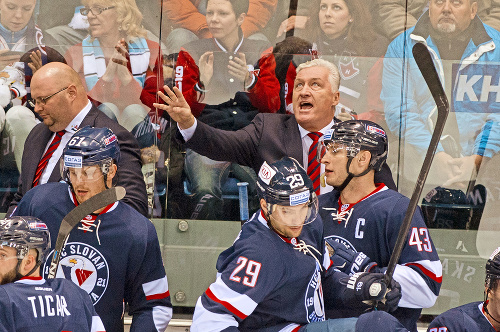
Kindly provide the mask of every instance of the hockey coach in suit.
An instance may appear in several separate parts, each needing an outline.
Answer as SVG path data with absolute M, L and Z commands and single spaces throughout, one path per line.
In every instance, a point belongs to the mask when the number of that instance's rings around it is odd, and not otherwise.
M 25 193 L 33 187 L 37 185 L 49 182 L 56 182 L 61 180 L 59 161 L 63 148 L 79 127 L 89 126 L 101 128 L 106 127 L 112 130 L 116 135 L 120 144 L 121 158 L 119 163 L 118 180 L 116 184 L 124 187 L 127 193 L 123 201 L 131 206 L 143 215 L 147 215 L 147 198 L 146 189 L 141 170 L 140 152 L 137 141 L 131 133 L 93 106 L 87 97 L 86 93 L 79 76 L 72 68 L 62 63 L 54 62 L 43 66 L 33 76 L 31 83 L 31 94 L 32 98 L 29 102 L 33 104 L 35 111 L 43 119 L 43 123 L 36 125 L 32 130 L 26 140 L 22 160 L 21 174 L 18 189 L 6 215 L 10 215 Z
M 319 187 L 319 174 L 324 172 L 324 167 L 316 163 L 311 156 L 319 138 L 338 120 L 334 118 L 335 108 L 339 101 L 339 95 L 340 75 L 335 65 L 323 59 L 315 59 L 300 65 L 297 69 L 297 74 L 293 89 L 293 108 L 294 114 L 273 114 L 261 113 L 256 116 L 251 124 L 237 131 L 226 131 L 213 128 L 195 119 L 180 90 L 174 87 L 173 91 L 165 85 L 166 95 L 160 91 L 159 95 L 166 104 L 155 104 L 155 107 L 166 110 L 177 123 L 187 147 L 214 160 L 229 161 L 252 167 L 257 172 L 264 161 L 270 163 L 287 156 L 300 160 L 315 184 L 315 193 L 320 194 L 331 191 L 332 187 Z M 375 179 L 376 183 L 385 183 L 389 188 L 397 190 L 389 167 L 384 163 L 382 170 L 376 173 Z

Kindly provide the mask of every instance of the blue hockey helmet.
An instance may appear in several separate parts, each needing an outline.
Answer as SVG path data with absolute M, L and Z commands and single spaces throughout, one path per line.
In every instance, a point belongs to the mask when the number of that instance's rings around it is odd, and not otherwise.
M 99 165 L 105 178 L 113 161 L 116 163 L 120 160 L 120 149 L 116 135 L 108 128 L 95 128 L 90 126 L 86 126 L 76 131 L 67 144 L 63 151 L 62 168 L 61 166 L 62 178 L 69 183 L 69 177 L 68 172 L 69 168 L 81 168 L 85 166 Z
M 18 216 L 2 219 L 0 219 L 0 246 L 6 246 L 14 248 L 17 250 L 17 257 L 20 261 L 26 256 L 30 249 L 35 249 L 38 251 L 37 266 L 39 266 L 47 256 L 51 245 L 50 234 L 46 224 L 37 218 L 29 216 Z
M 318 210 L 318 204 L 316 195 L 313 188 L 313 184 L 306 172 L 299 162 L 293 158 L 285 157 L 280 160 L 270 164 L 265 161 L 259 170 L 257 186 L 260 198 L 265 200 L 269 211 L 272 211 L 272 205 L 291 206 L 296 206 L 308 203 L 309 210 L 303 224 L 311 223 L 316 217 Z
M 385 130 L 380 126 L 372 121 L 364 120 L 349 120 L 335 124 L 332 128 L 327 131 L 318 145 L 318 158 L 321 159 L 327 149 L 331 147 L 334 142 L 344 146 L 350 159 L 354 157 L 362 150 L 367 150 L 371 152 L 370 168 L 379 172 L 387 158 L 388 148 L 388 140 Z

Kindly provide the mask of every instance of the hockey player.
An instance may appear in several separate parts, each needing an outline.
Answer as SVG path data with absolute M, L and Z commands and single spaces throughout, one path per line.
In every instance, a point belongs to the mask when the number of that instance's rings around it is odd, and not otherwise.
M 432 332 L 493 332 L 500 331 L 500 289 L 499 285 L 500 275 L 500 246 L 492 254 L 486 264 L 486 272 L 484 298 L 484 302 L 472 302 L 449 310 L 436 317 L 430 324 L 427 331 Z
M 56 276 L 72 280 L 89 294 L 105 326 L 107 331 L 123 331 L 122 317 L 124 309 L 124 302 L 129 304 L 129 314 L 133 316 L 131 331 L 164 331 L 172 315 L 168 285 L 155 228 L 151 222 L 128 205 L 122 202 L 115 202 L 84 218 L 71 232 L 62 253 L 62 258 Z M 33 188 L 23 198 L 15 212 L 19 215 L 30 215 L 38 217 L 46 223 L 52 233 L 53 247 L 63 217 L 79 204 L 110 187 L 117 174 L 117 162 L 120 157 L 120 150 L 117 138 L 109 128 L 84 127 L 78 130 L 72 137 L 64 149 L 61 166 L 62 177 L 68 183 L 49 183 Z M 42 271 L 47 274 L 51 259 L 50 254 Z
M 341 301 L 342 305 L 354 306 L 361 305 L 361 300 L 381 300 L 387 292 L 380 273 L 361 273 L 349 278 L 343 273 L 331 268 L 329 256 L 323 254 L 325 250 L 321 220 L 317 218 L 317 200 L 312 183 L 306 172 L 295 159 L 287 157 L 269 165 L 265 161 L 257 175 L 261 209 L 244 225 L 234 244 L 220 255 L 217 262 L 218 275 L 216 280 L 197 301 L 191 332 L 230 331 L 323 331 L 335 327 L 343 331 L 352 331 L 359 321 L 352 319 L 325 322 L 323 295 L 329 301 Z M 388 306 L 395 306 L 399 300 L 400 295 L 397 283 L 393 283 L 386 297 Z M 385 315 L 390 317 L 381 330 L 385 332 L 390 320 L 399 324 L 391 315 L 380 312 L 369 314 L 365 323 L 374 315 Z M 323 282 L 328 283 L 328 293 L 323 294 Z M 306 325 L 315 322 L 312 326 Z
M 409 199 L 395 191 L 389 189 L 382 183 L 374 183 L 374 174 L 386 160 L 388 148 L 386 133 L 378 124 L 364 120 L 352 120 L 339 123 L 324 135 L 324 140 L 319 143 L 318 155 L 325 166 L 324 178 L 328 184 L 337 189 L 319 197 L 319 212 L 324 223 L 325 240 L 334 246 L 336 241 L 357 252 L 364 252 L 348 268 L 347 273 L 356 273 L 368 266 L 374 271 L 384 272 L 392 254 L 399 230 L 409 203 Z M 403 252 L 394 273 L 394 279 L 401 285 L 402 295 L 398 309 L 392 313 L 410 331 L 417 331 L 417 322 L 422 308 L 430 307 L 434 304 L 439 293 L 442 277 L 442 267 L 419 208 L 417 207 Z M 351 309 L 343 312 L 335 309 L 327 313 L 327 317 L 342 317 L 356 315 Z M 378 267 L 371 265 L 366 257 L 377 263 Z
M 46 225 L 36 218 L 30 217 L 14 217 L 0 220 L 0 285 L 0 331 L 7 332 L 22 331 L 26 332 L 53 331 L 104 331 L 104 327 L 87 293 L 69 281 L 64 279 L 45 280 L 40 275 L 40 267 L 50 248 L 50 235 Z

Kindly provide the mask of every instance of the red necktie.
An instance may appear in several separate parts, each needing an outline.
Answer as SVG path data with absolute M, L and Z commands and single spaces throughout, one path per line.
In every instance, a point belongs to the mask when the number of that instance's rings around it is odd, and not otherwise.
M 57 132 L 54 137 L 47 150 L 40 161 L 37 167 L 35 175 L 33 182 L 33 187 L 37 186 L 39 183 L 42 174 L 55 150 L 57 149 L 60 143 L 61 139 L 65 132 L 65 130 L 64 130 Z
M 313 183 L 313 188 L 317 195 L 321 194 L 320 193 L 320 174 L 321 168 L 319 163 L 316 158 L 318 141 L 323 134 L 319 132 L 311 132 L 307 134 L 313 141 L 309 149 L 308 157 L 308 161 L 307 172 Z

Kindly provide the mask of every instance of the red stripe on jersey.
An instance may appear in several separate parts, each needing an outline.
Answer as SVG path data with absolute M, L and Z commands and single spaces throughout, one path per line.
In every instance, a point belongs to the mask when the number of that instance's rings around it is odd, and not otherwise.
M 229 302 L 220 300 L 214 295 L 210 289 L 211 288 L 208 288 L 205 293 L 209 298 L 215 302 L 219 303 L 232 313 L 239 318 L 243 320 L 243 319 L 247 318 L 247 315 L 246 315 L 230 304 Z
M 291 331 L 292 332 L 298 332 L 300 330 L 301 326 L 298 326 Z
M 439 283 L 442 283 L 442 276 L 440 277 L 438 277 L 432 272 L 421 265 L 416 263 L 408 263 L 403 265 L 408 266 L 414 266 L 421 270 L 424 274 L 433 280 Z
M 155 294 L 146 296 L 146 300 L 150 301 L 148 300 L 162 299 L 170 296 L 169 291 L 167 291 L 167 292 L 159 294 Z
M 20 279 L 21 280 L 42 280 L 42 277 L 40 276 L 37 277 L 33 276 L 25 276 Z

